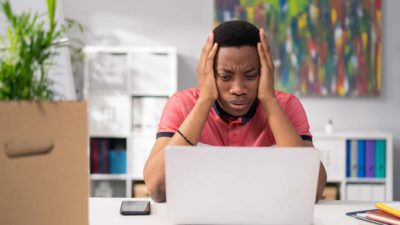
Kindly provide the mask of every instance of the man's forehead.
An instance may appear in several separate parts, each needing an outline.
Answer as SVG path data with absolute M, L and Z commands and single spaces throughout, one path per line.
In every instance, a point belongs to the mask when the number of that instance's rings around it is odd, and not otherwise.
M 235 59 L 239 59 L 242 61 L 255 61 L 253 60 L 259 61 L 258 56 L 258 52 L 256 48 L 251 46 L 244 46 L 240 47 L 220 47 L 216 55 L 216 59 L 219 61 L 230 60 Z
M 217 64 L 217 69 L 222 70 L 224 70 L 229 71 L 239 69 L 248 71 L 253 70 L 258 70 L 259 68 L 259 66 L 257 65 L 243 65 L 232 63 L 230 64 Z

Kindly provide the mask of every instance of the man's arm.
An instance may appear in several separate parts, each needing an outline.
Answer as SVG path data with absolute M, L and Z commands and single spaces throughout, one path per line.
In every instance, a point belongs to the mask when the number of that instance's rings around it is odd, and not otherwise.
M 268 113 L 268 121 L 270 125 L 271 129 L 276 141 L 277 146 L 281 147 L 314 147 L 312 141 L 302 140 L 301 138 L 282 109 L 278 101 L 274 99 L 263 104 L 264 111 Z M 326 171 L 324 166 L 321 161 L 320 165 L 318 183 L 316 197 L 316 202 L 320 199 L 324 190 L 326 185 L 327 177 Z
M 185 140 L 180 134 L 176 132 L 172 137 L 159 137 L 156 141 L 154 145 L 151 153 L 148 159 L 144 169 L 144 179 L 148 190 L 150 194 L 154 201 L 159 202 L 166 202 L 165 190 L 165 186 L 164 151 L 165 147 L 175 145 L 189 145 Z M 193 144 L 197 144 L 200 135 L 211 107 L 212 103 L 205 102 L 198 100 L 192 110 L 186 118 L 182 124 L 179 129 Z
M 278 101 L 276 99 L 262 106 L 268 115 L 268 121 L 276 141 L 277 146 L 294 147 L 314 147 L 312 142 L 305 140 L 303 141 L 295 129 L 282 109 Z M 321 197 L 323 192 L 326 185 L 327 177 L 326 171 L 324 166 L 321 161 L 320 165 L 318 183 L 316 197 L 316 203 Z
M 264 29 L 260 28 L 260 43 L 258 43 L 257 48 L 260 60 L 261 67 L 260 74 L 260 79 L 258 91 L 258 99 L 260 100 L 263 109 L 266 114 L 267 118 L 276 142 L 277 146 L 282 147 L 301 147 L 305 146 L 305 144 L 293 126 L 283 110 L 280 105 L 280 104 L 275 95 L 274 82 L 274 73 L 275 69 L 273 63 L 271 51 L 270 47 L 267 41 L 265 36 Z
M 203 47 L 197 72 L 200 91 L 200 96 L 193 108 L 178 129 L 182 134 L 182 135 L 177 132 L 170 138 L 168 137 L 161 137 L 156 140 L 151 153 L 146 163 L 144 170 L 144 179 L 149 192 L 154 201 L 159 202 L 166 202 L 165 185 L 164 152 L 165 147 L 175 145 L 190 145 L 185 139 L 186 138 L 195 145 L 198 143 L 202 131 L 206 120 L 211 109 L 213 102 L 217 99 L 218 95 L 214 75 L 213 65 L 214 59 L 217 49 L 217 43 L 213 44 L 213 34 L 211 33 L 204 47 Z
M 274 84 L 274 71 L 275 69 L 273 63 L 271 50 L 268 43 L 263 29 L 261 27 L 260 32 L 260 44 L 259 42 L 257 48 L 260 59 L 261 67 L 260 81 L 258 93 L 258 97 L 267 116 L 268 122 L 270 126 L 277 145 L 280 147 L 313 147 L 312 141 L 303 141 L 299 135 L 280 105 L 275 95 Z M 318 184 L 316 196 L 316 201 L 318 201 L 322 195 L 326 184 L 327 175 L 323 164 L 321 162 L 320 166 Z
M 327 174 L 324 166 L 322 162 L 320 162 L 320 166 L 318 180 L 316 198 L 316 203 L 321 198 L 326 185 L 327 179 Z M 314 147 L 313 143 L 310 141 L 303 141 L 306 147 Z

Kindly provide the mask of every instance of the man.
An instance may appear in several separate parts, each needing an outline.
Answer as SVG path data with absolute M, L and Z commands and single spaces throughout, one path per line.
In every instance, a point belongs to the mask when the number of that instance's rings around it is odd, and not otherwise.
M 144 170 L 144 179 L 149 192 L 155 202 L 166 202 L 165 192 L 164 147 L 171 145 L 195 145 L 199 143 L 222 146 L 269 146 L 276 145 L 280 147 L 313 147 L 312 138 L 304 109 L 298 99 L 293 95 L 274 90 L 274 67 L 270 48 L 263 29 L 259 29 L 246 21 L 231 21 L 220 24 L 209 36 L 202 50 L 197 70 L 198 87 L 178 92 L 170 98 L 163 112 L 158 131 L 157 138 Z M 321 162 L 316 200 L 320 198 L 326 183 L 326 172 Z

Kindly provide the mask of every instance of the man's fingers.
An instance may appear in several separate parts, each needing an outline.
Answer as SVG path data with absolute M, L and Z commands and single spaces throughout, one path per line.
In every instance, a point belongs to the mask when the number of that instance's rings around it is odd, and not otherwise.
M 216 43 L 215 42 L 207 57 L 206 65 L 205 65 L 207 69 L 207 71 L 209 70 L 213 71 L 214 67 L 214 59 L 218 48 L 218 44 Z
M 266 37 L 266 34 L 263 28 L 260 28 L 260 37 L 261 45 L 262 49 L 265 54 L 265 58 L 268 66 L 272 69 L 274 68 L 272 56 L 272 52 L 270 46 Z
M 265 32 L 263 28 L 260 28 L 260 41 L 263 48 L 267 53 L 268 46 L 267 45 L 266 37 L 265 36 Z
M 263 48 L 261 43 L 259 43 L 261 42 L 257 43 L 257 50 L 260 58 L 260 62 L 262 67 L 267 68 L 267 61 L 264 49 Z

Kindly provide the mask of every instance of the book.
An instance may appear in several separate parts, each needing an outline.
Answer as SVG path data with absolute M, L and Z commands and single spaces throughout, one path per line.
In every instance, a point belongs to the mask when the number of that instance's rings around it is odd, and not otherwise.
M 366 152 L 365 157 L 366 177 L 375 177 L 375 141 L 371 140 L 367 140 L 366 143 Z
M 91 163 L 90 161 L 91 167 L 91 173 L 93 174 L 98 173 L 99 169 L 99 157 L 98 140 L 96 139 L 91 139 L 90 154 Z
M 375 208 L 376 207 L 383 211 L 399 218 L 400 220 L 400 203 L 387 203 L 379 202 L 375 204 Z
M 400 225 L 400 218 L 397 217 L 383 211 L 378 209 L 379 210 L 372 210 L 367 212 L 366 214 L 366 218 L 380 222 L 381 222 L 392 225 Z
M 365 156 L 366 152 L 365 145 L 365 140 L 358 140 L 357 143 L 357 155 L 358 157 L 357 162 L 358 166 L 357 171 L 357 177 L 365 177 L 366 173 L 365 160 L 366 159 Z
M 109 145 L 109 140 L 107 139 L 103 139 L 102 142 L 102 158 L 102 169 L 103 173 L 108 174 L 109 172 L 109 163 L 108 159 Z
M 346 177 L 351 177 L 351 140 L 346 140 Z
M 380 178 L 385 178 L 386 157 L 386 142 L 383 140 L 377 140 L 376 143 L 375 150 L 376 148 L 375 161 L 375 177 Z
M 110 150 L 109 153 L 109 163 L 110 173 L 113 174 L 126 174 L 127 169 L 126 168 L 126 150 Z

